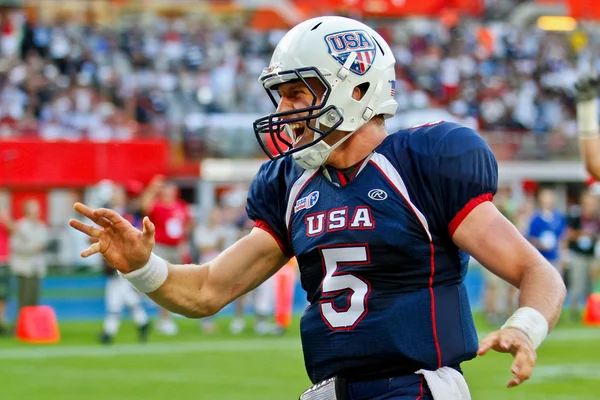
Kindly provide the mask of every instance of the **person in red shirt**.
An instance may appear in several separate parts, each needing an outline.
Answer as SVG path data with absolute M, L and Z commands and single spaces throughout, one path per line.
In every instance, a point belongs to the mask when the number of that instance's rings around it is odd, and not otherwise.
M 192 221 L 187 203 L 180 199 L 178 189 L 174 183 L 166 181 L 164 177 L 158 176 L 151 181 L 148 187 L 142 195 L 141 202 L 141 211 L 152 220 L 156 228 L 154 252 L 161 257 L 174 263 L 182 263 L 185 245 L 192 226 Z M 178 330 L 170 313 L 160 308 L 160 320 L 157 326 L 158 331 L 167 335 L 175 335 Z
M 14 223 L 7 209 L 5 209 L 0 203 L 0 335 L 7 333 L 7 329 L 4 321 L 8 298 L 10 290 L 10 270 L 9 266 L 10 254 L 10 250 L 9 239 L 11 234 L 14 229 Z

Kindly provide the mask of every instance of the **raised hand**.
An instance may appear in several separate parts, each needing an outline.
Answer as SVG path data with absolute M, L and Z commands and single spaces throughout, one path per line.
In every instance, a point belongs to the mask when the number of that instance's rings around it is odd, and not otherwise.
M 482 356 L 491 349 L 503 353 L 510 353 L 514 356 L 514 361 L 511 368 L 514 377 L 508 382 L 507 387 L 513 387 L 519 385 L 530 377 L 536 362 L 536 352 L 532 343 L 528 336 L 521 330 L 514 328 L 506 328 L 491 333 L 480 343 L 477 355 Z
M 113 210 L 102 208 L 93 210 L 81 203 L 75 203 L 74 209 L 78 212 L 99 226 L 88 225 L 74 219 L 69 220 L 69 225 L 90 237 L 95 242 L 80 254 L 84 258 L 99 253 L 103 256 L 107 263 L 123 273 L 127 273 L 140 268 L 148 262 L 155 242 L 154 237 L 155 227 L 146 216 L 143 221 L 143 232 L 136 228 L 124 218 Z

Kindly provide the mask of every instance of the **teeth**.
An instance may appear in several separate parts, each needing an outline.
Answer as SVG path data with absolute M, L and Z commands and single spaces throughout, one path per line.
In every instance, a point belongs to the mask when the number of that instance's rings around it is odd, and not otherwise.
M 303 127 L 302 123 L 296 122 L 288 124 L 288 126 L 293 130 L 298 129 L 302 129 Z

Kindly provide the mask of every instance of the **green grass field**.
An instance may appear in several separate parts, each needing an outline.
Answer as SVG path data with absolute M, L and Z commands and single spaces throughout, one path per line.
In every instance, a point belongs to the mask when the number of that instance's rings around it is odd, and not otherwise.
M 275 338 L 259 338 L 250 333 L 232 337 L 227 328 L 228 320 L 219 318 L 219 333 L 212 336 L 206 336 L 200 333 L 198 321 L 178 320 L 182 333 L 174 337 L 152 335 L 149 344 L 136 344 L 134 327 L 126 321 L 121 328 L 116 344 L 105 348 L 94 341 L 100 328 L 99 322 L 61 323 L 62 342 L 57 345 L 31 345 L 20 343 L 11 338 L 0 338 L 0 400 L 97 400 L 220 399 L 246 399 L 265 400 L 295 399 L 309 384 L 304 369 L 297 325 L 293 326 L 287 335 Z M 510 377 L 511 356 L 492 353 L 462 365 L 474 400 L 519 399 L 535 400 L 550 399 L 572 400 L 579 399 L 600 399 L 600 328 L 588 328 L 562 321 L 538 352 L 538 363 L 533 378 L 520 387 L 507 390 L 504 386 Z M 491 331 L 491 327 L 478 320 L 479 332 Z

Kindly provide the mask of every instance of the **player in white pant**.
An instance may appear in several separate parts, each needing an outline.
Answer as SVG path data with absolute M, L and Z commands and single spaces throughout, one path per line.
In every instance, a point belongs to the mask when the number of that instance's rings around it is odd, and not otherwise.
M 254 309 L 256 317 L 256 321 L 254 329 L 256 334 L 262 335 L 273 334 L 280 334 L 284 332 L 274 323 L 268 321 L 268 318 L 274 314 L 275 298 L 275 282 L 274 277 L 271 277 L 253 291 L 252 295 L 254 296 Z
M 100 342 L 106 344 L 112 343 L 118 331 L 123 310 L 125 306 L 129 308 L 135 323 L 138 328 L 138 337 L 141 342 L 146 342 L 150 326 L 148 316 L 143 306 L 140 293 L 135 289 L 111 267 L 104 263 L 104 272 L 107 279 L 105 287 L 105 302 L 106 312 L 103 326 L 103 330 L 100 335 Z M 113 208 L 121 211 L 131 223 L 136 223 L 136 219 L 134 215 L 127 212 L 127 194 L 125 190 L 122 186 L 112 185 L 110 204 Z
M 100 340 L 102 343 L 109 344 L 113 342 L 114 338 L 118 331 L 120 324 L 122 313 L 125 306 L 130 309 L 134 321 L 138 329 L 139 341 L 146 342 L 149 331 L 149 321 L 147 313 L 143 307 L 140 294 L 132 287 L 130 283 L 117 274 L 108 277 L 105 288 L 105 297 L 106 313 Z

